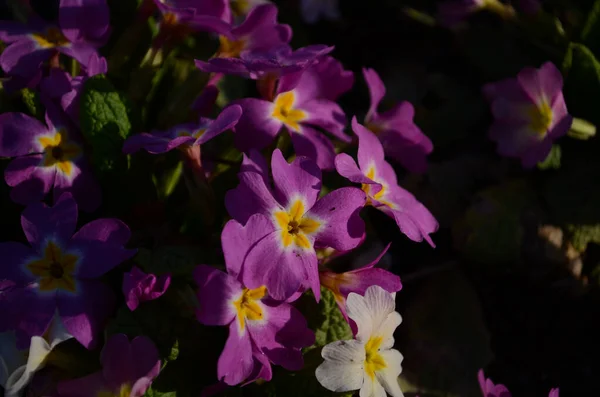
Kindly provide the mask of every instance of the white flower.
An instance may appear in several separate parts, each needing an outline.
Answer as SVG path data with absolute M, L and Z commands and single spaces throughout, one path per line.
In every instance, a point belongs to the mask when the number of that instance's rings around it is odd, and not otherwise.
M 47 332 L 47 340 L 45 337 L 35 336 L 31 338 L 30 346 L 28 351 L 21 351 L 17 349 L 14 332 L 8 332 L 0 333 L 0 384 L 5 388 L 5 397 L 17 397 L 22 395 L 22 391 L 29 383 L 36 372 L 44 367 L 46 358 L 53 348 L 60 343 L 72 337 L 66 330 L 59 316 L 55 316 Z
M 337 20 L 340 16 L 338 4 L 338 0 L 301 0 L 301 10 L 303 19 L 307 23 L 312 24 L 318 21 L 322 16 L 330 20 Z
M 324 347 L 321 354 L 325 361 L 316 369 L 316 377 L 323 387 L 335 392 L 344 392 L 360 389 L 360 397 L 386 397 L 386 392 L 395 397 L 404 397 L 396 380 L 401 372 L 402 355 L 396 350 L 392 349 L 394 342 L 393 333 L 402 320 L 400 314 L 395 311 L 395 302 L 393 296 L 378 286 L 370 286 L 363 297 L 355 293 L 350 293 L 347 299 L 347 312 L 349 317 L 355 321 L 358 329 L 355 340 L 333 342 Z

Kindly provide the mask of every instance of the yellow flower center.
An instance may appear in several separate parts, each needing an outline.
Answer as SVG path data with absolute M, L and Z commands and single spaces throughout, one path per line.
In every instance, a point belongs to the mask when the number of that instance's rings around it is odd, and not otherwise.
M 193 132 L 188 131 L 184 130 L 178 131 L 177 134 L 178 137 L 183 136 L 191 136 L 197 139 L 203 135 L 205 133 L 206 129 L 200 129 Z
M 49 241 L 45 248 L 44 257 L 29 263 L 26 266 L 33 275 L 40 277 L 39 282 L 39 291 L 51 291 L 57 289 L 62 289 L 72 292 L 76 292 L 76 284 L 74 278 L 74 273 L 78 257 L 75 255 L 62 252 L 60 248 L 53 242 Z
M 374 379 L 376 372 L 383 369 L 387 366 L 385 361 L 379 352 L 379 350 L 383 341 L 382 337 L 371 337 L 365 346 L 365 356 L 364 367 L 365 371 L 370 378 Z
M 381 184 L 381 190 L 374 194 L 371 194 L 372 185 L 368 184 L 362 184 L 361 189 L 366 193 L 367 197 L 367 201 L 366 205 L 372 205 L 371 197 L 372 198 L 391 207 L 391 203 L 381 200 L 386 192 L 386 188 L 384 184 Z M 375 171 L 375 167 L 371 166 L 368 170 L 366 177 L 376 182 Z
M 120 388 L 116 393 L 108 391 L 102 391 L 98 392 L 96 397 L 130 397 L 131 391 L 131 387 L 129 384 L 125 384 L 120 386 Z
M 267 290 L 265 286 L 258 287 L 260 288 L 252 289 L 244 288 L 243 292 L 239 299 L 235 300 L 233 304 L 236 310 L 239 323 L 241 329 L 244 330 L 246 320 L 256 321 L 263 319 L 263 311 L 258 302 L 267 295 Z
M 531 106 L 528 110 L 528 115 L 530 119 L 530 128 L 538 134 L 543 137 L 546 135 L 552 123 L 553 119 L 553 112 L 548 102 L 544 98 L 539 106 Z
M 230 6 L 234 15 L 239 16 L 241 16 L 246 15 L 249 10 L 250 6 L 250 4 L 249 0 L 231 0 L 230 2 Z
M 378 123 L 371 122 L 366 124 L 366 128 L 375 134 L 377 134 L 376 135 L 382 131 L 383 131 L 383 127 Z
M 348 286 L 348 285 L 353 283 L 353 275 L 346 273 L 336 273 L 329 271 L 319 272 L 320 280 L 320 284 L 324 287 L 330 290 L 334 296 L 335 300 L 340 303 L 344 303 L 344 297 L 341 291 L 341 286 L 344 285 Z
M 39 142 L 44 152 L 43 165 L 47 167 L 55 166 L 66 175 L 70 176 L 73 170 L 73 164 L 72 160 L 79 156 L 81 152 L 81 148 L 76 144 L 68 140 L 68 136 L 66 130 L 59 130 L 51 136 L 44 136 L 39 138 Z
M 294 131 L 298 132 L 300 129 L 299 123 L 307 117 L 305 112 L 301 110 L 293 108 L 295 97 L 294 93 L 291 91 L 280 94 L 275 98 L 272 116 L 283 123 Z
M 173 13 L 167 12 L 162 17 L 162 24 L 166 26 L 172 27 L 177 25 L 178 24 L 178 20 L 177 15 Z
M 288 211 L 279 211 L 275 212 L 274 216 L 277 223 L 281 229 L 281 236 L 284 247 L 288 247 L 293 243 L 302 248 L 309 248 L 313 246 L 307 236 L 316 232 L 320 228 L 321 223 L 309 217 L 305 216 L 305 207 L 303 201 L 298 199 L 293 203 Z
M 36 33 L 32 35 L 34 39 L 40 47 L 44 48 L 48 48 L 61 47 L 69 44 L 68 40 L 57 27 L 49 27 L 45 32 L 41 33 Z
M 220 43 L 220 47 L 218 51 L 218 57 L 226 58 L 230 57 L 235 58 L 239 57 L 240 53 L 245 49 L 246 45 L 246 40 L 243 39 L 231 41 L 226 37 L 221 35 L 219 38 Z

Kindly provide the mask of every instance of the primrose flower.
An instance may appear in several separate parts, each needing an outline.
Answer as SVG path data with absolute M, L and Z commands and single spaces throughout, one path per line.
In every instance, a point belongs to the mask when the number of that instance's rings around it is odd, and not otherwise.
M 0 384 L 4 389 L 6 397 L 16 397 L 21 395 L 23 390 L 31 381 L 35 373 L 44 367 L 46 363 L 46 359 L 50 352 L 60 343 L 73 337 L 65 329 L 60 319 L 56 315 L 44 336 L 33 336 L 27 349 L 24 351 L 17 349 L 17 342 L 14 332 L 10 332 L 0 333 Z
M 239 26 L 232 26 L 228 32 L 219 32 L 220 47 L 216 55 L 217 57 L 228 58 L 236 58 L 244 51 L 267 51 L 272 48 L 289 43 L 292 36 L 292 31 L 290 25 L 280 24 L 277 23 L 278 8 L 272 4 L 263 4 L 255 7 L 249 12 L 245 20 Z
M 83 74 L 73 77 L 67 72 L 62 69 L 56 68 L 51 68 L 49 76 L 43 79 L 40 84 L 40 88 L 42 99 L 56 101 L 75 125 L 79 125 L 79 99 L 84 84 L 87 79 L 98 74 L 104 74 L 108 71 L 106 59 L 94 53 L 90 57 L 87 67 L 82 67 Z
M 287 302 L 274 301 L 265 285 L 254 288 L 247 288 L 241 280 L 240 273 L 245 254 L 254 242 L 251 234 L 246 234 L 239 224 L 228 223 L 222 233 L 223 250 L 228 274 L 204 265 L 197 267 L 194 273 L 195 280 L 198 285 L 198 299 L 200 306 L 197 312 L 198 321 L 206 325 L 229 325 L 229 336 L 218 362 L 217 371 L 219 380 L 230 385 L 235 385 L 245 381 L 249 382 L 259 378 L 270 380 L 272 375 L 270 361 L 289 370 L 300 370 L 303 365 L 301 348 L 312 345 L 315 338 L 314 334 L 307 326 L 306 321 L 300 312 Z
M 22 113 L 5 113 L 0 115 L 0 157 L 15 157 L 5 168 L 5 181 L 12 189 L 10 195 L 13 201 L 25 205 L 40 201 L 52 190 L 55 201 L 63 192 L 71 192 L 83 210 L 92 212 L 99 206 L 101 199 L 101 191 L 93 176 L 83 153 L 83 145 L 71 129 L 67 128 L 67 123 L 58 116 L 57 112 L 47 106 L 46 121 L 47 126 L 35 119 Z
M 317 22 L 322 17 L 331 20 L 336 20 L 340 18 L 338 0 L 301 0 L 300 6 L 303 20 L 307 23 L 312 24 Z
M 96 53 L 96 48 L 107 39 L 109 32 L 108 7 L 103 0 L 84 1 L 80 0 L 61 0 L 59 10 L 59 25 L 53 25 L 34 18 L 26 25 L 10 21 L 0 21 L 0 40 L 11 44 L 0 54 L 0 65 L 7 74 L 29 79 L 35 76 L 43 62 L 60 53 L 73 58 L 85 66 L 92 54 Z
M 563 80 L 559 71 L 551 62 L 547 62 L 539 69 L 525 68 L 514 78 L 507 79 L 496 83 L 487 84 L 483 89 L 484 94 L 491 104 L 491 108 L 495 121 L 489 132 L 490 138 L 498 144 L 497 150 L 500 155 L 511 157 L 519 157 L 524 168 L 531 168 L 545 159 L 550 152 L 554 140 L 566 134 L 570 129 L 573 118 L 568 113 L 562 92 Z
M 350 89 L 353 83 L 353 72 L 343 70 L 341 63 L 326 55 L 320 62 L 304 71 L 299 78 L 296 74 L 285 75 L 279 81 L 275 98 L 271 100 L 248 98 L 237 101 L 242 107 L 244 111 L 235 130 L 235 146 L 245 152 L 251 149 L 261 149 L 267 146 L 278 134 L 283 126 L 289 132 L 296 154 L 313 159 L 321 169 L 333 169 L 335 152 L 334 147 L 330 140 L 314 128 L 321 128 L 342 141 L 349 142 L 350 138 L 343 131 L 346 121 L 344 112 L 336 102 L 337 98 Z
M 147 274 L 142 271 L 138 267 L 134 266 L 131 271 L 124 273 L 124 276 L 122 288 L 123 293 L 126 299 L 126 303 L 129 309 L 133 311 L 138 307 L 141 302 L 153 300 L 157 299 L 165 293 L 170 284 L 171 280 L 170 274 L 164 274 L 158 277 L 153 274 Z
M 32 247 L 15 242 L 0 243 L 0 255 L 3 259 L 3 265 L 0 269 L 0 280 L 9 280 L 2 287 L 0 306 L 7 314 L 0 319 L 0 330 L 16 330 L 30 337 L 44 335 L 56 311 L 68 331 L 86 348 L 93 348 L 96 344 L 104 322 L 112 312 L 115 299 L 111 289 L 97 279 L 119 264 L 135 254 L 135 250 L 128 250 L 123 247 L 130 235 L 128 227 L 118 219 L 97 219 L 83 226 L 74 234 L 77 218 L 77 205 L 69 193 L 64 193 L 51 208 L 39 203 L 28 206 L 20 217 L 25 236 Z
M 160 371 L 160 363 L 159 354 L 152 340 L 145 336 L 137 336 L 130 342 L 125 334 L 115 334 L 109 338 L 102 350 L 100 358 L 103 370 L 81 378 L 61 382 L 57 385 L 60 397 L 88 397 L 92 396 L 99 397 L 142 397 Z
M 430 139 L 413 123 L 414 113 L 414 107 L 408 102 L 404 101 L 397 104 L 391 109 L 381 114 L 376 111 L 386 92 L 384 83 L 373 69 L 363 68 L 363 75 L 367 83 L 370 94 L 371 102 L 369 110 L 365 118 L 365 126 L 377 135 L 383 146 L 385 154 L 401 164 L 409 171 L 419 173 L 425 172 L 427 165 L 426 156 L 433 151 L 433 145 Z
M 226 194 L 225 205 L 234 220 L 228 222 L 223 233 L 222 239 L 240 239 L 239 235 L 250 235 L 255 243 L 248 252 L 239 253 L 244 259 L 241 273 L 244 285 L 254 290 L 265 285 L 273 299 L 284 300 L 290 297 L 302 287 L 311 288 L 318 300 L 320 296 L 320 290 L 315 245 L 322 247 L 332 247 L 339 250 L 350 250 L 358 245 L 364 233 L 364 224 L 358 213 L 366 200 L 365 193 L 356 188 L 348 187 L 335 190 L 317 200 L 321 187 L 321 171 L 314 162 L 306 158 L 298 157 L 289 165 L 279 149 L 273 151 L 271 163 L 274 185 L 273 191 L 268 185 L 264 174 L 250 170 L 239 172 L 240 185 Z
M 437 230 L 438 224 L 432 214 L 409 192 L 398 185 L 395 173 L 390 164 L 385 161 L 383 147 L 374 134 L 358 123 L 354 117 L 352 121 L 352 127 L 359 139 L 358 158 L 358 164 L 348 155 L 344 153 L 337 155 L 335 162 L 338 173 L 354 183 L 361 183 L 363 189 L 368 196 L 368 204 L 380 210 L 390 217 L 395 220 L 401 232 L 405 234 L 411 240 L 419 242 L 425 239 L 432 247 L 434 245 L 429 235 Z
M 242 108 L 237 105 L 231 105 L 222 111 L 214 121 L 206 118 L 200 118 L 199 123 L 189 123 L 175 126 L 168 130 L 163 132 L 156 131 L 151 133 L 142 133 L 132 136 L 125 141 L 123 148 L 123 152 L 128 154 L 133 153 L 143 148 L 148 152 L 154 154 L 164 153 L 176 148 L 186 148 L 192 146 L 202 145 L 223 132 L 234 127 L 238 121 L 242 113 Z
M 336 392 L 344 392 L 360 389 L 360 396 L 386 397 L 386 393 L 394 397 L 402 397 L 404 393 L 400 389 L 397 379 L 402 370 L 401 365 L 403 357 L 397 350 L 392 349 L 394 342 L 393 333 L 400 323 L 402 319 L 399 313 L 395 311 L 395 303 L 393 295 L 378 286 L 372 286 L 366 290 L 364 297 L 354 293 L 350 293 L 347 300 L 347 306 L 348 316 L 357 324 L 356 340 L 338 341 L 329 344 L 324 347 L 321 353 L 325 360 L 316 370 L 316 377 L 322 386 L 329 390 Z
M 390 245 L 389 243 L 382 252 L 373 261 L 361 268 L 342 273 L 336 273 L 328 270 L 322 271 L 319 274 L 321 285 L 331 291 L 344 317 L 348 321 L 348 316 L 346 310 L 346 299 L 350 293 L 355 293 L 360 295 L 364 295 L 367 289 L 375 284 L 390 293 L 399 292 L 402 288 L 400 277 L 386 270 L 374 267 L 386 253 Z M 349 322 L 352 327 L 355 328 L 355 324 Z
M 321 58 L 331 52 L 335 48 L 322 45 L 313 45 L 301 48 L 294 51 L 289 45 L 285 44 L 265 51 L 242 51 L 238 58 L 212 58 L 206 62 L 198 60 L 195 61 L 196 66 L 201 70 L 207 73 L 219 73 L 235 75 L 250 79 L 256 80 L 267 77 L 274 79 L 280 78 L 281 76 L 302 71 L 318 63 Z
M 512 395 L 508 389 L 503 385 L 500 384 L 496 385 L 489 379 L 485 378 L 483 370 L 479 370 L 478 375 L 478 380 L 483 397 L 511 397 Z M 554 388 L 550 390 L 548 397 L 559 397 L 559 388 Z

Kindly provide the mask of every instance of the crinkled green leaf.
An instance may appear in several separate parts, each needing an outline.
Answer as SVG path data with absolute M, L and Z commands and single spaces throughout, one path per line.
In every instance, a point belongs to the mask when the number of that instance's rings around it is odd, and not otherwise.
M 40 120 L 44 120 L 45 108 L 41 102 L 39 92 L 28 88 L 24 88 L 26 89 L 21 90 L 21 97 L 23 102 L 26 107 L 29 114 L 34 117 Z
M 168 392 L 155 391 L 151 386 L 142 397 L 176 397 L 177 395 L 176 391 Z
M 315 331 L 315 345 L 312 347 L 320 347 L 337 340 L 347 340 L 353 338 L 352 332 L 349 326 L 338 307 L 333 294 L 327 288 L 321 288 L 321 301 L 317 304 L 312 293 L 307 293 L 299 300 L 298 305 L 299 310 L 304 314 L 307 319 L 309 328 Z
M 600 224 L 596 224 L 594 225 L 569 225 L 568 229 L 571 234 L 571 242 L 576 250 L 580 252 L 584 252 L 590 242 L 600 244 Z
M 582 44 L 576 43 L 571 43 L 568 49 L 563 62 L 564 75 L 566 75 L 564 91 L 571 112 L 574 112 L 577 117 L 581 117 L 597 125 L 600 124 L 600 114 L 597 110 L 597 105 L 600 101 L 600 64 L 591 50 Z
M 559 145 L 556 144 L 552 146 L 551 152 L 548 155 L 546 159 L 538 164 L 538 168 L 543 170 L 550 169 L 559 169 L 561 164 L 561 149 Z
M 103 75 L 98 75 L 88 79 L 85 83 L 82 91 L 80 109 L 80 121 L 82 133 L 92 148 L 92 163 L 99 172 L 116 170 L 119 162 L 125 161 L 121 151 L 123 142 L 131 134 L 131 124 L 129 116 L 130 110 L 123 97 Z

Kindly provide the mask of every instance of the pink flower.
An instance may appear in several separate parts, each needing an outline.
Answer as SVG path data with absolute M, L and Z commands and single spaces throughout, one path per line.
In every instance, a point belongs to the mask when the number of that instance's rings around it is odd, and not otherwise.
M 124 274 L 122 289 L 126 299 L 126 303 L 130 310 L 133 311 L 138 307 L 139 303 L 157 299 L 165 293 L 170 284 L 171 280 L 170 274 L 164 274 L 158 277 L 153 274 L 147 274 L 138 268 L 134 266 L 131 271 Z

